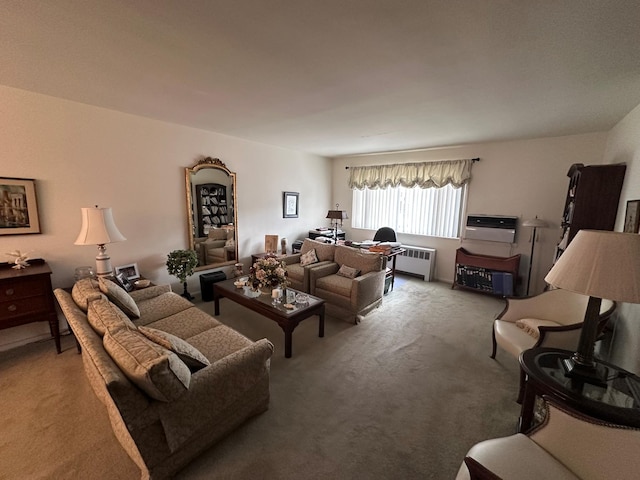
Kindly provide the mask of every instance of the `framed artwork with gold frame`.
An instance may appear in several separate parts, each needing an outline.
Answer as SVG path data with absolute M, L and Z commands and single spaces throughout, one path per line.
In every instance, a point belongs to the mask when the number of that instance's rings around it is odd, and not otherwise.
M 35 179 L 0 177 L 0 235 L 31 234 L 41 233 L 39 219 L 35 183 Z

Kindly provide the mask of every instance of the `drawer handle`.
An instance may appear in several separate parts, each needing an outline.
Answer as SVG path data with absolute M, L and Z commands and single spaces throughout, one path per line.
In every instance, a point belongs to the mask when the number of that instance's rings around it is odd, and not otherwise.
M 8 306 L 8 311 L 13 312 L 15 312 L 16 311 L 18 307 L 15 305 L 13 304 Z
M 10 288 L 6 290 L 5 293 L 8 296 L 10 296 L 14 294 L 14 289 L 12 288 Z

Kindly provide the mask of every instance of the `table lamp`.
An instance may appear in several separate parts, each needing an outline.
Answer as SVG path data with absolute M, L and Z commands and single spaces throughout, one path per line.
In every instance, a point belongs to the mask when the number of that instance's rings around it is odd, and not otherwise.
M 529 295 L 532 269 L 534 253 L 534 250 L 536 239 L 537 228 L 543 228 L 547 227 L 547 223 L 536 216 L 534 219 L 526 220 L 522 223 L 523 227 L 533 227 L 531 242 L 531 250 L 529 260 L 529 264 L 527 284 L 526 293 L 527 297 Z
M 338 224 L 342 227 L 343 220 L 348 218 L 347 212 L 339 209 L 339 204 L 336 204 L 336 210 L 329 210 L 326 218 L 331 219 L 331 223 L 334 228 L 334 243 L 337 243 L 337 234 Z
M 77 245 L 98 245 L 98 254 L 96 257 L 96 275 L 101 276 L 112 275 L 112 269 L 110 258 L 107 254 L 105 245 L 107 244 L 126 240 L 115 225 L 111 208 L 100 208 L 96 205 L 95 207 L 81 208 L 82 216 L 82 225 L 81 230 L 74 244 Z
M 640 235 L 636 234 L 593 230 L 580 230 L 545 278 L 546 282 L 555 287 L 590 296 L 587 307 L 577 350 L 570 359 L 563 360 L 566 375 L 593 384 L 601 384 L 607 376 L 606 368 L 594 362 L 594 349 L 598 334 L 599 314 L 602 299 L 630 303 L 640 303 Z

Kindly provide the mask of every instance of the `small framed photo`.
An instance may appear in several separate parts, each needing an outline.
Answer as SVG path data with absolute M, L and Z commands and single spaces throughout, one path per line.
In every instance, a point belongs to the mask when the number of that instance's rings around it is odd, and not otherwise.
M 631 233 L 640 233 L 640 200 L 632 200 L 627 202 L 624 225 L 624 232 Z
M 140 277 L 139 271 L 136 263 L 120 266 L 115 267 L 115 273 L 117 274 L 122 273 L 128 280 L 132 280 L 139 279 Z
M 35 179 L 30 179 L 0 177 L 0 235 L 31 234 L 36 234 L 41 233 L 39 221 L 35 184 Z
M 116 273 L 115 277 L 118 284 L 124 289 L 128 292 L 132 291 L 134 287 L 132 282 L 123 274 L 125 273 L 119 272 L 121 273 Z
M 295 192 L 283 192 L 283 218 L 298 218 L 299 214 L 299 193 Z
M 278 243 L 278 239 L 279 239 L 278 235 L 265 235 L 265 252 L 274 254 L 277 253 Z

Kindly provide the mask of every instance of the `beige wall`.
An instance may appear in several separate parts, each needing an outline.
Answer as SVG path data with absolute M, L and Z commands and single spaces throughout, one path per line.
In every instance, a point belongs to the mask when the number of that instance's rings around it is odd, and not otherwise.
M 549 229 L 538 229 L 539 241 L 535 247 L 530 294 L 542 291 L 544 287 L 543 277 L 552 265 L 555 245 L 560 237 L 560 223 L 568 182 L 567 173 L 572 163 L 601 164 L 606 140 L 606 132 L 582 135 L 469 145 L 410 152 L 340 157 L 333 160 L 333 199 L 349 212 L 351 208 L 352 198 L 347 184 L 349 172 L 344 166 L 371 165 L 375 164 L 428 161 L 467 158 L 481 158 L 472 166 L 472 179 L 469 186 L 467 212 L 473 214 L 507 215 L 528 219 L 536 216 L 549 222 Z M 531 247 L 530 239 L 531 229 L 519 227 L 515 245 L 490 242 L 466 241 L 406 235 L 400 235 L 399 241 L 408 245 L 433 247 L 437 249 L 436 278 L 450 283 L 453 279 L 456 248 L 463 246 L 473 253 L 507 256 L 518 253 L 522 254 L 520 273 L 525 288 Z M 374 231 L 351 229 L 350 220 L 344 224 L 350 238 L 361 240 L 373 237 Z
M 250 253 L 263 251 L 265 233 L 289 238 L 289 244 L 322 221 L 330 204 L 330 161 L 323 158 L 204 131 L 125 114 L 6 87 L 0 86 L 0 176 L 36 178 L 42 235 L 0 236 L 0 261 L 10 260 L 3 253 L 16 249 L 29 252 L 30 256 L 46 258 L 52 268 L 54 287 L 72 285 L 75 266 L 95 264 L 96 247 L 72 245 L 81 226 L 80 208 L 96 204 L 113 208 L 115 221 L 127 241 L 107 246 L 114 266 L 137 262 L 141 273 L 159 283 L 171 282 L 176 290 L 180 288 L 175 278 L 168 275 L 165 267 L 166 255 L 173 249 L 188 248 L 184 169 L 203 156 L 219 157 L 238 177 L 238 219 L 240 256 L 248 265 Z M 0 350 L 48 335 L 48 329 L 44 322 L 0 331 Z M 300 218 L 282 219 L 282 191 L 300 192 Z M 198 276 L 190 280 L 190 291 L 199 291 Z
M 622 231 L 627 200 L 640 200 L 640 104 L 612 129 L 608 137 L 605 153 L 605 163 L 625 163 L 627 166 L 615 230 Z M 618 307 L 611 353 L 613 363 L 640 375 L 640 305 L 620 304 Z

